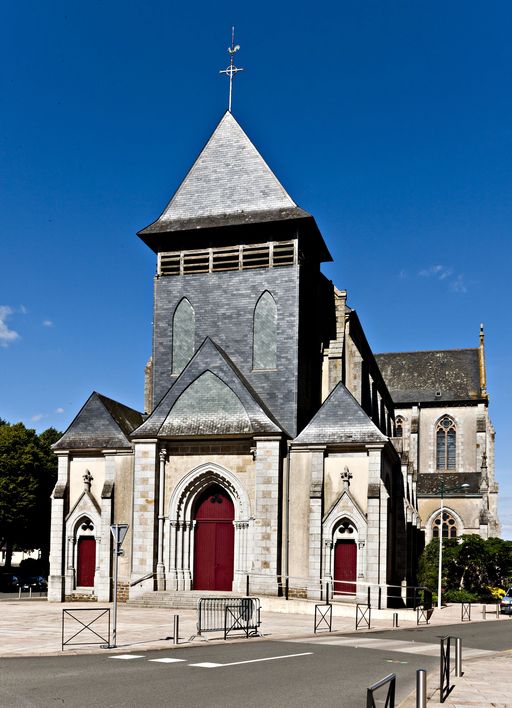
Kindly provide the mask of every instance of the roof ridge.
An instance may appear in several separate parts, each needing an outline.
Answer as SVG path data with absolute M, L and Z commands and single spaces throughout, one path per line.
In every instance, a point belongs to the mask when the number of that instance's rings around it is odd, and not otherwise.
M 379 352 L 374 354 L 375 357 L 385 355 L 398 354 L 402 355 L 407 354 L 432 353 L 446 353 L 450 352 L 471 351 L 479 351 L 479 347 L 460 347 L 462 348 L 440 349 L 416 350 L 401 351 L 387 352 Z

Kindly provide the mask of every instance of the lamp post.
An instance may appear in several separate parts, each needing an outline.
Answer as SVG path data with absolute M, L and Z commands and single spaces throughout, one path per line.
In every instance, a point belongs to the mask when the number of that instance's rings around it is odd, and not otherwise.
M 440 492 L 441 496 L 440 517 L 439 553 L 438 582 L 438 609 L 441 609 L 442 605 L 441 595 L 442 593 L 442 570 L 443 548 L 443 538 L 444 496 L 445 492 L 450 493 L 460 491 L 464 491 L 469 488 L 470 485 L 466 483 L 446 490 L 444 481 L 442 478 Z
M 118 574 L 118 558 L 125 553 L 121 548 L 121 547 L 129 527 L 128 524 L 115 524 L 110 527 L 114 540 L 114 573 L 113 608 L 112 641 L 109 648 L 116 648 L 117 630 L 117 596 Z

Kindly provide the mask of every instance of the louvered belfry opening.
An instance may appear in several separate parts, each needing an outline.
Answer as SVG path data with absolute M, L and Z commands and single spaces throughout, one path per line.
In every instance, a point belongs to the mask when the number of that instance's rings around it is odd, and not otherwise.
M 160 253 L 158 275 L 163 276 L 174 276 L 190 274 L 278 267 L 296 265 L 296 241 L 284 241 L 245 245 L 167 252 Z

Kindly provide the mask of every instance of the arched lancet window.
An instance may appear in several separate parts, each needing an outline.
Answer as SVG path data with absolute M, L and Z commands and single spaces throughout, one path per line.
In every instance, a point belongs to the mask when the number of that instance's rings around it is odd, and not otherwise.
M 195 315 L 194 310 L 188 300 L 184 298 L 179 303 L 174 313 L 172 327 L 172 373 L 175 375 L 179 374 L 187 364 L 194 353 L 195 335 Z
M 436 469 L 441 470 L 452 470 L 456 468 L 456 428 L 454 420 L 448 416 L 444 416 L 438 422 L 436 428 Z
M 395 436 L 398 437 L 403 437 L 403 435 L 404 419 L 400 416 L 399 415 L 396 419 L 395 424 Z
M 442 534 L 444 538 L 452 539 L 457 537 L 457 532 L 456 521 L 450 513 L 445 511 L 443 513 Z M 432 523 L 432 534 L 433 538 L 439 538 L 440 535 L 441 519 L 440 513 Z
M 258 370 L 273 369 L 277 369 L 277 307 L 274 299 L 270 293 L 267 291 L 262 294 L 257 303 L 254 311 L 253 328 L 253 369 Z

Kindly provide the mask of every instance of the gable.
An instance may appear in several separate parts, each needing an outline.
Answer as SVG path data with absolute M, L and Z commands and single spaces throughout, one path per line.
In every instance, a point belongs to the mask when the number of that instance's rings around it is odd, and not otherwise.
M 175 402 L 160 429 L 160 435 L 198 435 L 239 433 L 248 433 L 252 431 L 250 420 L 244 407 L 238 397 L 227 384 L 210 371 L 206 371 L 190 384 Z
M 131 444 L 128 435 L 131 430 L 142 422 L 142 414 L 117 402 L 93 392 L 78 414 L 60 439 L 52 446 L 54 450 L 71 449 L 115 449 L 130 448 Z

